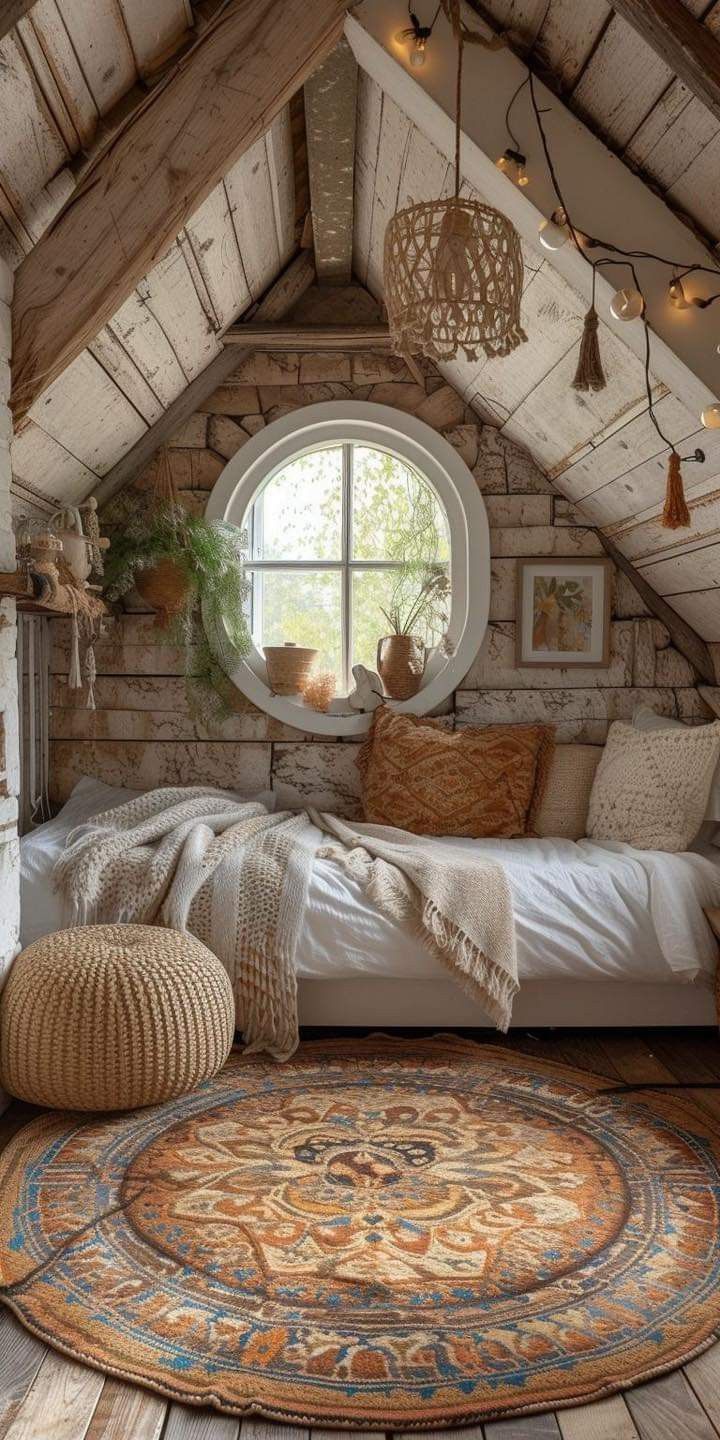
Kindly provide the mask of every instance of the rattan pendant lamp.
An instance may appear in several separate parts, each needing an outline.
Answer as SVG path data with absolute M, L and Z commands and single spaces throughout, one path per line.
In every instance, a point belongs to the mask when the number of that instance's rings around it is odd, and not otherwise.
M 453 197 L 418 203 L 398 211 L 387 224 L 384 246 L 384 291 L 393 346 L 399 354 L 424 355 L 433 361 L 447 361 L 462 351 L 468 360 L 507 355 L 527 338 L 519 320 L 523 282 L 523 261 L 518 233 L 508 219 L 497 210 L 478 201 L 460 197 L 460 150 L 463 47 L 466 39 L 492 50 L 504 39 L 487 41 L 462 23 L 459 0 L 441 0 L 456 37 L 458 49 L 456 100 L 455 184 Z

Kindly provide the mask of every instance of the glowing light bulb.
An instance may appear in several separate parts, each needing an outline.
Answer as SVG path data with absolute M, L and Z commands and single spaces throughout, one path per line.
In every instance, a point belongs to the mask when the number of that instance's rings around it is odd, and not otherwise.
M 551 251 L 557 251 L 565 244 L 570 237 L 570 231 L 566 221 L 565 212 L 561 209 L 554 211 L 550 219 L 543 222 L 539 228 L 539 239 L 544 248 Z
M 705 408 L 701 414 L 701 420 L 703 427 L 711 429 L 720 429 L 720 404 L 716 403 Z
M 674 279 L 670 282 L 668 292 L 670 303 L 677 309 L 683 309 L 688 308 L 689 303 L 685 293 L 684 288 L 680 279 Z
M 529 182 L 529 178 L 525 170 L 524 165 L 518 165 L 517 180 L 518 186 L 525 187 Z
M 506 177 L 519 186 L 527 186 L 528 178 L 525 169 L 525 157 L 518 151 L 508 148 L 496 162 L 496 166 Z
M 410 56 L 410 65 L 414 68 L 422 68 L 425 63 L 426 40 L 422 37 L 416 37 Z
M 645 303 L 641 292 L 633 288 L 624 288 L 617 291 L 611 300 L 610 307 L 611 313 L 617 320 L 630 321 L 641 317 L 644 311 Z

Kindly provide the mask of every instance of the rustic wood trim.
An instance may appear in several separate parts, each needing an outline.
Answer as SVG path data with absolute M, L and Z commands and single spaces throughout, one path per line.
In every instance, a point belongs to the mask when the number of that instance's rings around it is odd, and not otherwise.
M 247 349 L 275 351 L 342 351 L 391 350 L 391 339 L 387 325 L 381 324 L 362 326 L 345 325 L 311 326 L 298 327 L 277 325 L 265 326 L 255 323 L 241 324 L 229 328 L 222 337 L 223 344 L 230 346 L 241 346 Z
M 0 0 L 0 40 L 27 14 L 36 0 Z
M 252 352 L 232 343 L 227 346 L 188 386 L 99 483 L 94 492 L 99 504 L 104 504 L 141 472 L 157 452 L 213 392 L 242 362 Z M 313 260 L 308 251 L 301 251 L 267 292 L 252 313 L 262 328 L 267 329 L 268 322 L 274 322 L 290 311 L 316 279 Z
M 304 89 L 307 154 L 317 274 L 320 282 L 344 284 L 350 282 L 352 269 L 354 169 L 358 74 L 358 66 L 347 40 L 342 39 L 335 49 L 306 81 Z
M 598 529 L 597 534 L 606 552 L 620 569 L 629 579 L 649 609 L 665 626 L 675 647 L 695 669 L 701 679 L 711 686 L 716 684 L 713 660 L 707 645 L 690 625 L 675 611 L 668 602 L 654 590 L 644 576 L 602 530 Z
M 40 393 L 69 365 L 116 311 L 230 167 L 268 128 L 270 123 L 339 38 L 347 0 L 283 0 L 229 0 L 188 51 L 126 121 L 16 273 L 13 307 L 13 386 L 11 404 L 16 424 Z
M 614 10 L 621 15 L 701 102 L 720 120 L 720 45 L 711 31 L 703 24 L 678 0 L 612 0 Z

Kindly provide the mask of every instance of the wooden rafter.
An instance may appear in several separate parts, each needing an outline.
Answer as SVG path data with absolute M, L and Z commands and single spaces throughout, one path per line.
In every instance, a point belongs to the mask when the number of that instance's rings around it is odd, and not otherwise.
M 688 623 L 671 607 L 670 603 L 654 590 L 642 573 L 599 528 L 597 533 L 606 552 L 619 568 L 629 579 L 650 611 L 664 624 L 676 649 L 687 659 L 702 680 L 711 685 L 715 685 L 715 667 L 707 644 Z
M 242 323 L 227 330 L 222 338 L 225 345 L 273 351 L 342 351 L 391 350 L 391 339 L 388 328 L 385 324 L 357 325 L 263 325 L 255 323 Z
M 195 43 L 136 110 L 91 167 L 63 210 L 16 272 L 13 311 L 13 384 L 11 404 L 16 422 L 113 315 L 136 284 L 168 248 L 185 223 L 235 161 L 268 128 L 275 116 L 337 41 L 342 28 L 347 0 L 250 0 L 228 0 Z
M 25 16 L 36 0 L 0 0 L 0 40 Z
M 347 40 L 342 39 L 335 49 L 306 81 L 304 89 L 307 147 L 316 267 L 320 281 L 343 284 L 350 280 L 352 264 L 354 166 L 358 67 Z
M 650 46 L 699 100 L 720 120 L 720 45 L 709 28 L 702 24 L 680 0 L 612 0 L 613 7 Z
M 99 504 L 104 504 L 142 472 L 162 446 L 167 443 L 179 428 L 228 377 L 251 351 L 234 344 L 226 347 L 188 386 L 99 483 L 94 492 Z M 295 305 L 316 279 L 312 256 L 303 250 L 290 264 L 253 311 L 253 321 L 264 329 L 283 318 Z

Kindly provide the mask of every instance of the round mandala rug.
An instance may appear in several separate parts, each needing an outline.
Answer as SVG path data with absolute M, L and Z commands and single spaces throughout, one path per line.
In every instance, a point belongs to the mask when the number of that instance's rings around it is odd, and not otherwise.
M 490 1046 L 450 1039 L 400 1041 L 379 1037 L 308 1044 L 285 1066 L 233 1056 L 223 1074 L 191 1095 L 151 1110 L 89 1120 L 66 1115 L 42 1117 L 15 1137 L 0 1164 L 0 1296 L 36 1334 L 74 1357 L 182 1401 L 310 1424 L 401 1430 L 478 1422 L 493 1417 L 587 1401 L 680 1364 L 707 1344 L 720 1321 L 720 1126 L 690 1101 L 653 1094 L 639 1098 L 601 1094 L 603 1079 Z

